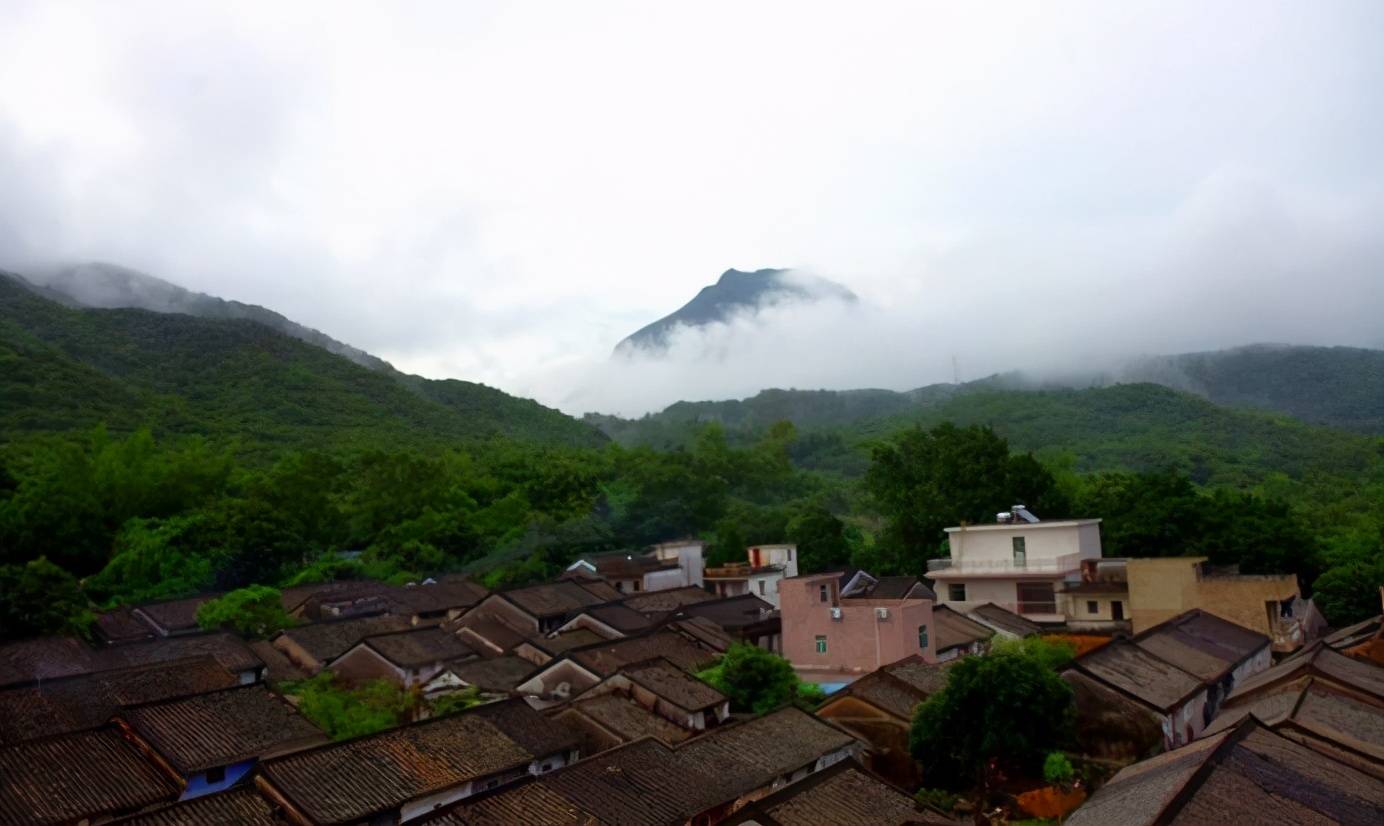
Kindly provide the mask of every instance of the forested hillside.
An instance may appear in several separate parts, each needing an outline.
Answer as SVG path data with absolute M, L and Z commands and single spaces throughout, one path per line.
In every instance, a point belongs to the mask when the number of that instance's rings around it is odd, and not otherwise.
M 604 441 L 599 433 L 561 413 L 481 385 L 458 381 L 439 382 L 373 370 L 248 320 L 222 320 L 128 309 L 104 310 L 71 308 L 46 299 L 8 277 L 0 278 L 0 365 L 0 437 L 9 440 L 40 433 L 61 433 L 102 424 L 117 432 L 147 425 L 160 434 L 198 434 L 220 442 L 237 441 L 244 450 L 266 456 L 288 448 L 436 447 L 464 440 L 502 435 L 541 443 L 595 445 Z

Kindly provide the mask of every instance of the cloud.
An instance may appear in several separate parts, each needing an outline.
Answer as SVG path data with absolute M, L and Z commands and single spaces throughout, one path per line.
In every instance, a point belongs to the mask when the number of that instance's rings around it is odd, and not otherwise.
M 953 354 L 965 375 L 1120 352 L 1181 350 L 1262 339 L 1378 344 L 1380 252 L 1384 61 L 1373 34 L 1384 27 L 1384 7 L 1364 0 L 1311 9 L 1292 3 L 1069 3 L 1060 13 L 1021 2 L 974 8 L 937 4 L 719 3 L 652 7 L 645 3 L 569 4 L 174 3 L 133 0 L 119 4 L 7 2 L 0 19 L 0 266 L 97 258 L 144 270 L 196 290 L 266 306 L 416 372 L 478 380 L 570 409 L 639 410 L 679 398 L 739 396 L 769 385 L 906 387 L 950 377 Z M 724 269 L 801 266 L 848 285 L 863 299 L 853 311 L 775 312 L 688 340 L 684 357 L 622 374 L 604 360 L 619 339 L 682 304 Z

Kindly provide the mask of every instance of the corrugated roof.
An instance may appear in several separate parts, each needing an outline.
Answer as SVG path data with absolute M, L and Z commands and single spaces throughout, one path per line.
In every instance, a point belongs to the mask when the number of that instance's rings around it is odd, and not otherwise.
M 0 745 L 100 726 L 106 723 L 120 706 L 129 705 L 237 686 L 238 679 L 210 657 L 198 657 L 165 663 L 114 670 L 45 681 L 41 686 L 23 686 L 0 691 Z
M 688 742 L 679 749 L 679 755 L 689 764 L 715 779 L 717 795 L 724 801 L 763 787 L 782 776 L 814 763 L 819 758 L 858 743 L 855 738 L 802 710 L 789 706 L 751 720 L 721 727 Z
M 104 728 L 71 733 L 0 748 L 0 824 L 55 824 L 126 813 L 160 802 L 175 800 L 182 789 L 113 728 Z
M 187 776 L 212 768 L 279 754 L 325 742 L 326 736 L 285 701 L 261 685 L 250 685 L 178 699 L 147 704 L 122 710 L 119 715 L 139 737 L 146 741 L 180 773 Z
M 276 817 L 275 807 L 252 788 L 241 787 L 183 801 L 161 808 L 115 821 L 111 826 L 278 826 L 286 822 Z
M 944 824 L 956 826 L 957 822 L 940 816 L 919 805 L 909 794 L 869 774 L 855 760 L 845 760 L 796 782 L 750 804 L 725 821 L 726 826 L 757 824 L 768 826 L 897 826 L 904 824 Z
M 533 753 L 476 711 L 484 706 L 463 713 L 419 723 L 262 762 L 260 773 L 297 808 L 320 824 L 350 823 L 377 814 L 396 810 L 405 803 L 486 776 L 522 768 L 543 755 Z M 528 709 L 543 725 L 547 722 L 538 712 Z
M 1356 770 L 1267 729 L 1255 719 L 1247 718 L 1237 728 L 1123 769 L 1067 820 L 1068 826 L 1144 826 L 1155 823 L 1202 824 L 1256 823 L 1329 823 L 1373 826 L 1384 821 L 1384 781 Z

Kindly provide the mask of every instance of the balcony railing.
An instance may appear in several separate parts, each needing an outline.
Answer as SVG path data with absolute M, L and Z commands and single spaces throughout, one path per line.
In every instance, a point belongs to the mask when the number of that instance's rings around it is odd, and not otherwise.
M 929 572 L 945 572 L 951 574 L 1001 575 L 1011 573 L 1017 574 L 1032 573 L 1062 573 L 1079 570 L 1081 554 L 1068 554 L 1059 557 L 1042 559 L 1027 559 L 1021 562 L 1010 559 L 958 560 L 949 558 L 928 560 L 927 566 Z

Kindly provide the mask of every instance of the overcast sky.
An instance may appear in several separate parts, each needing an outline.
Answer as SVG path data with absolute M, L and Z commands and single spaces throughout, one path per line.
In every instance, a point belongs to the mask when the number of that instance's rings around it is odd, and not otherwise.
M 905 388 L 952 378 L 954 357 L 965 379 L 1008 368 L 1052 368 L 1139 352 L 1175 352 L 1263 340 L 1384 346 L 1384 2 L 806 3 L 248 3 L 5 1 L 0 7 L 0 266 L 95 258 L 138 268 L 196 290 L 267 306 L 418 373 L 478 380 L 567 409 L 639 412 L 682 398 L 742 396 L 767 386 Z M 612 364 L 607 357 L 618 339 L 682 304 L 726 268 L 801 267 L 849 285 L 862 299 L 854 309 L 779 310 L 682 339 L 664 363 Z

